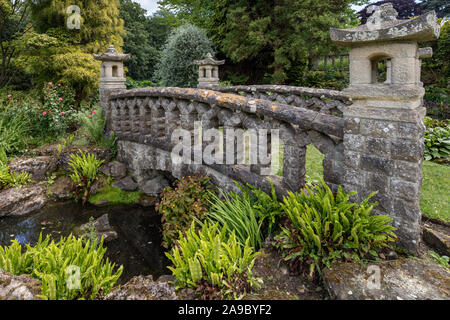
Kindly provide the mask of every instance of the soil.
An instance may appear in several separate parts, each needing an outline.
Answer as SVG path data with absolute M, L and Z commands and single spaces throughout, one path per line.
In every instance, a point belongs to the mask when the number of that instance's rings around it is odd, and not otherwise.
M 244 300 L 324 300 L 329 299 L 328 293 L 321 284 L 314 283 L 304 278 L 300 275 L 294 275 L 290 274 L 288 265 L 277 251 L 271 245 L 269 241 L 266 241 L 261 251 L 262 253 L 257 259 L 253 268 L 254 276 L 261 278 L 264 282 L 261 288 L 246 296 Z

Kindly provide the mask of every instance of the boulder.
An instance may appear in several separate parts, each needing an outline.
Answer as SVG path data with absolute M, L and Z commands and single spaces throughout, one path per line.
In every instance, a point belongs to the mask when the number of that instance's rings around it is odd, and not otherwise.
M 149 196 L 144 194 L 141 194 L 141 195 L 138 202 L 142 207 L 150 207 L 154 206 L 157 200 L 157 198 L 153 196 Z
M 41 180 L 45 179 L 47 175 L 57 170 L 57 162 L 55 158 L 48 156 L 38 156 L 40 157 L 31 158 L 25 157 L 15 158 L 9 165 L 10 170 L 19 173 L 23 171 L 27 172 L 32 175 L 35 180 Z
M 100 241 L 103 236 L 104 238 L 104 243 L 114 240 L 118 238 L 118 234 L 117 233 L 110 224 L 108 214 L 104 214 L 99 218 L 92 222 L 87 223 L 81 226 L 75 233 L 82 234 L 88 234 L 93 224 L 95 231 L 95 237 Z
M 72 179 L 68 176 L 60 176 L 58 177 L 57 177 L 53 184 L 48 188 L 48 193 L 54 198 L 58 200 L 66 200 L 71 198 L 72 197 L 72 193 L 74 189 L 74 185 Z
M 124 285 L 117 289 L 111 291 L 105 298 L 107 300 L 172 300 L 176 299 L 175 286 L 165 281 L 154 281 L 152 276 L 143 276 L 141 275 L 133 278 Z
M 323 275 L 325 286 L 333 299 L 344 300 L 448 300 L 450 293 L 450 271 L 436 263 L 431 261 L 414 258 L 402 258 L 398 260 L 371 264 L 365 266 L 361 264 L 351 263 L 346 263 L 336 264 L 331 267 L 324 270 Z
M 39 210 L 44 206 L 46 202 L 46 198 L 44 194 L 45 188 L 40 185 L 36 185 L 28 187 L 18 189 L 20 188 L 12 188 L 4 191 L 0 193 L 0 217 L 11 216 L 22 216 L 33 213 Z
M 109 168 L 110 174 L 113 178 L 118 179 L 118 180 L 123 178 L 126 177 L 127 173 L 127 169 L 125 165 L 125 164 L 122 163 L 117 161 L 114 161 L 109 164 Z
M 122 190 L 127 191 L 133 191 L 137 190 L 138 186 L 136 182 L 130 177 L 128 176 L 112 184 L 113 187 L 116 187 Z
M 169 181 L 164 178 L 164 177 L 159 176 L 151 180 L 147 181 L 141 189 L 146 195 L 153 196 L 158 196 L 163 192 L 164 188 L 170 185 Z
M 448 226 L 438 225 L 439 224 L 424 223 L 423 230 L 423 234 L 422 236 L 425 243 L 432 248 L 441 255 L 450 256 L 450 229 Z
M 38 296 L 41 294 L 41 282 L 33 278 L 29 275 L 25 275 L 17 276 L 10 274 L 0 270 L 0 300 L 39 300 Z

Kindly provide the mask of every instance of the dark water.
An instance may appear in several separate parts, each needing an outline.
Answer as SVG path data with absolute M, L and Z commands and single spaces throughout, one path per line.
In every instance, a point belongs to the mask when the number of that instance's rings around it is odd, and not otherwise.
M 107 257 L 115 264 L 124 266 L 124 271 L 118 283 L 122 284 L 137 275 L 153 275 L 154 280 L 164 274 L 171 274 L 167 268 L 168 262 L 161 246 L 162 238 L 160 230 L 160 217 L 155 213 L 154 208 L 145 208 L 136 206 L 96 208 L 90 207 L 83 208 L 73 202 L 50 204 L 38 213 L 30 216 L 19 218 L 0 218 L 0 246 L 10 245 L 11 240 L 17 239 L 20 243 L 33 245 L 37 242 L 40 232 L 44 237 L 48 234 L 57 241 L 61 236 L 66 236 L 73 232 L 75 228 L 88 222 L 90 217 L 98 218 L 107 212 L 111 225 L 118 234 L 118 238 L 105 244 Z

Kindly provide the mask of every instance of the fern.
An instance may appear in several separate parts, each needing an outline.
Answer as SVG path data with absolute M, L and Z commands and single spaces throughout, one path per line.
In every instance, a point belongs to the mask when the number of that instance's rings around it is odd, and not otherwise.
M 252 276 L 252 269 L 257 255 L 247 240 L 244 245 L 240 244 L 233 231 L 230 236 L 225 228 L 219 228 L 219 223 L 211 224 L 206 221 L 198 232 L 194 221 L 184 237 L 181 231 L 178 241 L 178 245 L 165 255 L 170 259 L 174 266 L 169 267 L 176 279 L 175 283 L 178 289 L 187 287 L 198 288 L 201 282 L 205 281 L 212 286 L 218 288 L 227 297 L 244 292 L 254 286 L 257 286 L 260 281 Z
M 355 193 L 345 193 L 340 186 L 335 196 L 328 186 L 322 181 L 321 185 L 316 185 L 312 189 L 306 186 L 306 191 L 302 190 L 300 194 L 289 193 L 282 203 L 282 207 L 288 218 L 288 223 L 275 238 L 275 244 L 283 253 L 285 260 L 302 264 L 304 268 L 309 265 L 309 273 L 312 278 L 314 268 L 320 275 L 322 267 L 331 265 L 334 261 L 346 258 L 356 261 L 360 261 L 368 255 L 377 256 L 376 250 L 384 247 L 396 239 L 394 232 L 395 228 L 390 225 L 392 218 L 384 215 L 370 215 L 377 203 L 369 204 L 369 200 L 375 193 L 371 194 L 359 204 L 349 202 L 350 196 Z
M 70 154 L 71 160 L 68 164 L 71 168 L 72 172 L 70 175 L 70 177 L 76 186 L 76 198 L 81 199 L 83 204 L 84 205 L 89 197 L 91 190 L 92 184 L 96 181 L 99 167 L 101 166 L 104 161 L 102 160 L 98 160 L 94 154 L 83 153 L 80 149 L 79 154 Z
M 113 288 L 123 271 L 122 265 L 115 271 L 115 265 L 110 263 L 108 259 L 103 260 L 106 250 L 103 246 L 103 240 L 98 244 L 96 240 L 85 243 L 82 239 L 78 239 L 71 235 L 66 238 L 61 238 L 59 242 L 52 241 L 48 235 L 44 240 L 41 234 L 37 243 L 34 247 L 27 245 L 25 251 L 16 239 L 9 247 L 0 247 L 0 269 L 16 275 L 29 274 L 42 282 L 42 292 L 41 299 L 52 300 L 95 299 L 101 294 L 105 295 Z M 79 282 L 77 287 L 69 285 L 73 277 Z M 72 268 L 80 272 L 73 275 L 68 272 Z

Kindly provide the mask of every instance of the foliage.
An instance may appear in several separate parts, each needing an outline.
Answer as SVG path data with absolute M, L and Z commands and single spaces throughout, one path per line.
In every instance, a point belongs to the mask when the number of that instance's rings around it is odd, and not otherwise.
M 0 190 L 8 188 L 21 188 L 30 184 L 31 182 L 31 175 L 24 171 L 20 173 L 15 172 L 10 170 L 6 162 L 0 161 Z
M 450 126 L 448 125 L 445 127 L 436 127 L 428 128 L 425 132 L 425 160 L 429 160 L 443 158 L 450 158 Z
M 123 43 L 122 36 L 124 32 L 123 21 L 119 17 L 119 0 L 49 0 L 45 1 L 30 1 L 31 11 L 31 16 L 37 35 L 44 37 L 44 44 L 33 47 L 17 59 L 16 64 L 30 77 L 36 81 L 44 81 L 49 79 L 55 82 L 68 82 L 75 90 L 77 103 L 95 91 L 98 85 L 100 63 L 92 58 L 92 53 L 103 53 L 112 43 L 119 50 Z M 67 24 L 73 16 L 73 12 L 67 13 L 67 9 L 74 4 L 80 8 L 80 28 L 68 28 Z
M 294 85 L 307 87 L 311 87 L 336 90 L 341 90 L 349 86 L 349 72 L 343 71 L 330 70 L 322 71 L 315 71 L 311 70 L 304 73 L 300 79 L 296 79 Z
M 77 120 L 74 102 L 74 92 L 68 85 L 59 83 L 57 85 L 50 82 L 44 85 L 42 90 L 38 90 L 26 92 L 14 91 L 6 89 L 0 91 L 0 147 L 3 147 L 8 155 L 17 155 L 23 153 L 29 145 L 39 145 L 49 141 L 53 141 L 64 135 L 75 127 Z
M 361 20 L 361 24 L 366 24 L 367 20 L 372 14 L 372 12 L 368 12 L 368 9 L 372 6 L 379 6 L 386 3 L 392 3 L 394 8 L 398 13 L 398 19 L 408 19 L 412 17 L 419 16 L 422 14 L 422 7 L 420 3 L 418 3 L 414 0 L 384 0 L 372 3 L 367 6 L 359 12 L 359 17 Z
M 19 54 L 26 50 L 21 44 L 22 37 L 20 36 L 29 32 L 31 28 L 29 24 L 29 2 L 22 0 L 2 0 L 0 3 L 0 88 L 6 86 L 13 80 L 14 66 L 14 59 Z
M 116 145 L 117 139 L 113 131 L 106 132 L 106 119 L 103 113 L 103 108 L 99 108 L 92 111 L 87 111 L 83 113 L 79 113 L 79 119 L 81 126 L 80 130 L 83 136 L 89 140 L 89 142 L 95 145 L 109 148 L 110 150 L 111 157 L 114 158 L 117 152 L 117 148 Z
M 127 77 L 126 80 L 125 84 L 128 90 L 133 89 L 139 88 L 154 87 L 159 86 L 160 84 L 152 82 L 153 81 L 147 80 L 137 81 L 132 79 L 131 77 Z
M 285 260 L 290 261 L 292 265 L 300 264 L 300 268 L 304 273 L 307 269 L 310 279 L 314 278 L 316 272 L 320 274 L 323 267 L 330 267 L 332 262 L 340 260 L 360 261 L 369 254 L 374 257 L 378 256 L 376 250 L 386 246 L 395 239 L 394 228 L 388 224 L 392 222 L 392 218 L 384 215 L 371 215 L 372 210 L 378 203 L 369 204 L 369 200 L 376 193 L 373 193 L 358 205 L 349 201 L 350 197 L 356 193 L 346 194 L 340 186 L 335 197 L 327 185 L 322 180 L 322 184 L 312 188 L 306 187 L 306 193 L 303 189 L 300 194 L 289 193 L 289 197 L 284 197 L 283 208 L 288 218 L 288 222 L 280 234 L 275 237 L 275 246 L 281 250 Z
M 124 21 L 124 26 L 126 33 L 124 36 L 124 45 L 123 50 L 132 56 L 126 64 L 128 68 L 128 74 L 132 77 L 139 80 L 150 79 L 153 77 L 156 65 L 159 60 L 160 51 L 154 46 L 153 47 L 151 40 L 153 31 L 146 26 L 149 24 L 149 18 L 146 17 L 147 11 L 141 7 L 139 3 L 134 2 L 130 0 L 120 0 L 120 16 Z
M 9 247 L 0 247 L 0 269 L 16 275 L 29 274 L 42 282 L 42 299 L 53 300 L 95 299 L 100 295 L 106 295 L 113 287 L 124 270 L 122 266 L 115 271 L 115 265 L 110 263 L 108 259 L 103 259 L 106 250 L 103 246 L 103 239 L 100 243 L 89 241 L 84 244 L 82 240 L 71 235 L 66 238 L 61 238 L 59 242 L 51 241 L 49 236 L 42 240 L 42 233 L 34 248 L 27 244 L 24 251 L 22 245 L 15 239 Z M 76 270 L 79 270 L 79 282 L 76 281 L 77 274 Z
M 208 38 L 204 30 L 190 24 L 186 24 L 178 28 L 171 33 L 161 54 L 161 60 L 157 67 L 156 80 L 161 81 L 164 86 L 179 87 L 196 87 L 198 78 L 198 68 L 194 63 L 195 60 L 201 60 L 209 52 L 213 55 L 212 43 Z
M 440 255 L 433 251 L 429 250 L 428 252 L 435 262 L 436 262 L 442 266 L 446 268 L 450 268 L 450 266 L 449 261 L 450 261 L 449 257 L 444 255 L 445 256 L 440 256 Z
M 195 219 L 203 220 L 209 208 L 209 201 L 211 197 L 210 191 L 211 187 L 209 183 L 211 178 L 201 175 L 184 177 L 179 181 L 174 189 L 170 187 L 166 187 L 162 193 L 160 203 L 156 205 L 157 212 L 162 215 L 161 219 L 163 230 L 163 241 L 162 245 L 166 248 L 171 248 L 176 242 L 178 236 L 178 232 L 185 232 L 190 226 L 192 221 Z
M 70 154 L 71 160 L 68 164 L 71 168 L 72 174 L 71 172 L 70 177 L 74 183 L 76 188 L 75 191 L 75 195 L 77 199 L 81 199 L 83 204 L 84 205 L 88 199 L 91 191 L 92 184 L 97 180 L 98 170 L 101 165 L 104 161 L 102 160 L 98 160 L 94 154 L 87 154 L 80 150 L 78 154 Z
M 255 261 L 255 257 L 259 254 L 255 253 L 248 240 L 242 246 L 237 239 L 233 231 L 230 236 L 223 227 L 221 230 L 218 223 L 212 224 L 205 222 L 200 231 L 197 231 L 194 221 L 184 236 L 182 232 L 179 232 L 178 246 L 176 246 L 166 255 L 175 267 L 169 267 L 176 279 L 175 283 L 178 289 L 189 287 L 196 289 L 205 282 L 211 287 L 216 288 L 216 292 L 212 296 L 206 298 L 220 297 L 221 298 L 230 298 L 228 297 L 240 298 L 249 290 L 253 287 L 259 284 L 260 280 L 253 277 L 252 270 Z
M 254 208 L 250 200 L 250 195 L 248 192 L 243 195 L 239 195 L 238 193 L 231 192 L 227 194 L 221 191 L 221 197 L 223 197 L 223 202 L 217 195 L 212 195 L 211 209 L 207 215 L 211 222 L 218 222 L 230 232 L 234 232 L 238 240 L 241 244 L 245 244 L 247 241 L 255 250 L 259 249 L 263 240 L 262 230 L 262 225 L 263 221 L 258 218 L 258 210 Z M 244 192 L 249 191 L 244 189 Z
M 237 63 L 245 61 L 258 68 L 260 67 L 271 75 L 272 82 L 283 83 L 287 78 L 287 74 L 293 66 L 302 63 L 311 65 L 314 58 L 339 49 L 332 44 L 329 34 L 330 27 L 342 27 L 356 24 L 355 17 L 349 5 L 352 0 L 324 1 L 307 0 L 301 1 L 282 0 L 271 2 L 261 0 L 249 1 L 216 0 L 210 20 L 208 31 L 215 43 L 220 49 L 232 62 Z
M 120 189 L 116 187 L 113 187 L 109 185 L 104 188 L 100 190 L 89 198 L 89 203 L 93 204 L 97 204 L 105 201 L 109 204 L 113 205 L 122 204 L 134 204 L 138 202 L 142 193 L 141 191 L 128 192 Z
M 262 242 L 266 236 L 270 235 L 279 224 L 281 217 L 281 207 L 275 191 L 274 185 L 271 183 L 272 189 L 270 195 L 250 185 L 242 186 L 237 183 L 235 184 L 241 189 L 241 194 L 230 192 L 228 194 L 221 192 L 221 198 L 216 195 L 211 195 L 211 208 L 207 215 L 211 222 L 218 222 L 227 228 L 228 232 L 235 232 L 237 238 L 241 244 L 245 244 L 248 238 L 250 245 L 256 249 L 260 248 Z
M 442 18 L 449 15 L 450 13 L 450 5 L 448 1 L 446 0 L 426 0 L 421 3 L 423 12 L 427 12 L 433 10 L 434 10 L 439 18 Z

